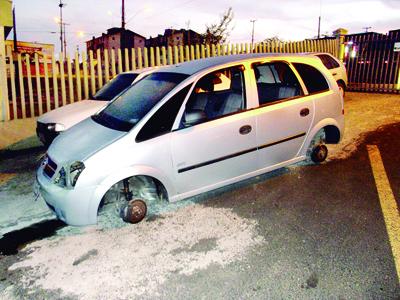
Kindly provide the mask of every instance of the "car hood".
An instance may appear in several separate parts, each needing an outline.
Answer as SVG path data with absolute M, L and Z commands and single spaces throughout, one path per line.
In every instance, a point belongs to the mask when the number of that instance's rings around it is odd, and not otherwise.
M 52 123 L 59 123 L 64 125 L 66 129 L 85 119 L 94 114 L 110 102 L 106 101 L 88 100 L 84 100 L 79 102 L 73 103 L 59 108 L 49 112 L 43 115 L 38 118 L 38 122 L 45 123 L 45 124 Z
M 97 123 L 90 118 L 87 119 L 77 124 L 66 131 L 61 133 L 52 143 L 48 150 L 48 155 L 59 164 L 64 164 L 76 161 L 83 161 L 105 147 L 121 137 L 127 134 L 127 132 L 117 131 L 103 126 Z

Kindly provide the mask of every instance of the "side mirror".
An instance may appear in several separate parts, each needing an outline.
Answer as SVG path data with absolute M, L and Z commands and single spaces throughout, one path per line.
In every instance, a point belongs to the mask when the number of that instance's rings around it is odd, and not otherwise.
M 187 127 L 202 123 L 203 122 L 207 120 L 207 117 L 204 111 L 195 109 L 196 110 L 185 111 L 183 119 L 183 123 L 184 127 Z

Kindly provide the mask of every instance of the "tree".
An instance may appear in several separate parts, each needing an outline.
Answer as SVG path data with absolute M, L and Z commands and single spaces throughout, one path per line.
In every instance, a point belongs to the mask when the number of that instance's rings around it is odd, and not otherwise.
M 284 41 L 277 36 L 275 36 L 268 38 L 264 39 L 263 43 L 269 43 L 274 42 L 283 43 Z
M 225 12 L 221 16 L 219 23 L 212 24 L 210 25 L 206 25 L 206 31 L 203 35 L 204 43 L 207 44 L 222 44 L 226 42 L 233 28 L 234 27 L 230 27 L 230 23 L 232 22 L 234 15 L 232 8 L 233 7 L 229 7 L 227 11 Z

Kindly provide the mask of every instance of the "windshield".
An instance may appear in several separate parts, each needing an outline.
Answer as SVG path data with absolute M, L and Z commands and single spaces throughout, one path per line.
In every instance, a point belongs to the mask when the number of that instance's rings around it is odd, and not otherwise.
M 132 84 L 132 83 L 138 75 L 139 74 L 131 73 L 123 73 L 125 74 L 120 74 L 115 77 L 101 88 L 92 98 L 95 100 L 105 101 L 109 101 L 119 94 Z
M 128 131 L 134 127 L 163 97 L 182 81 L 189 76 L 184 74 L 162 72 L 164 73 L 153 73 L 138 82 L 108 105 L 105 109 L 92 117 L 93 120 L 100 124 L 109 128 L 121 131 Z

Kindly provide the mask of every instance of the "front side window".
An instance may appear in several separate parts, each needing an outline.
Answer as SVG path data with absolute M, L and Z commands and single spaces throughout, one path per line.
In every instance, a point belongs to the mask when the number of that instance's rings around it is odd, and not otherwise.
M 299 96 L 303 94 L 299 83 L 295 75 L 289 66 L 289 65 L 283 62 L 270 62 L 272 63 L 261 64 L 257 64 L 253 66 L 256 81 L 259 100 L 259 105 L 264 105 L 278 101 Z
M 184 88 L 178 92 L 172 97 L 160 108 L 155 112 L 142 128 L 138 134 L 136 138 L 136 142 L 140 142 L 154 138 L 170 132 L 178 112 L 182 105 L 192 85 L 189 85 Z
M 293 64 L 295 68 L 300 75 L 310 95 L 311 94 L 322 92 L 329 90 L 329 86 L 324 76 L 315 68 L 309 65 L 300 63 L 295 63 Z
M 91 117 L 93 120 L 104 126 L 121 131 L 129 131 L 168 93 L 176 86 L 188 77 L 188 75 L 184 74 L 164 72 L 153 73 L 136 83 L 129 89 L 113 101 L 103 110 Z
M 105 101 L 109 101 L 119 94 L 131 85 L 138 75 L 139 74 L 130 73 L 126 73 L 124 74 L 120 74 L 115 77 L 101 88 L 92 98 L 94 100 Z
M 196 113 L 203 116 L 202 121 L 200 123 L 211 120 L 246 109 L 245 108 L 245 100 L 244 77 L 242 66 L 237 66 L 216 71 L 206 75 L 197 82 L 189 99 L 186 105 L 184 116 L 192 113 Z

